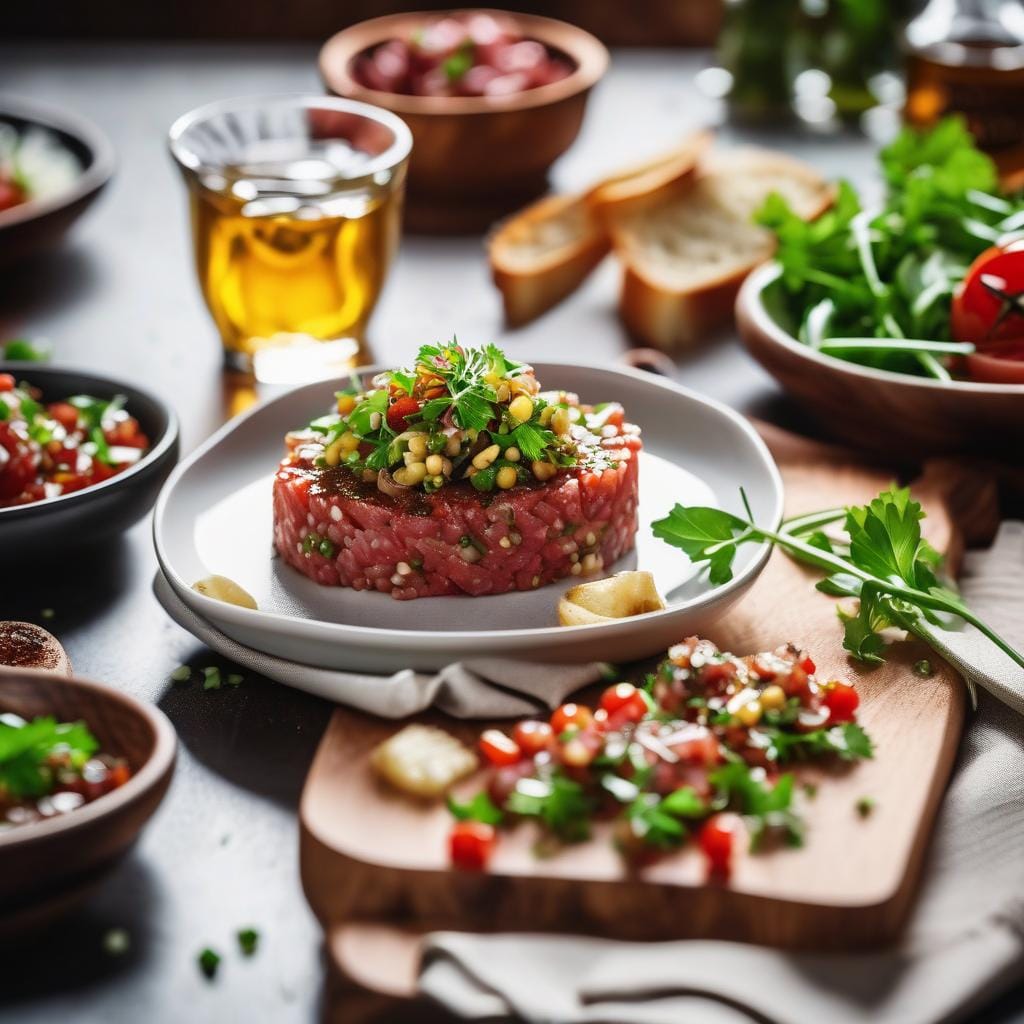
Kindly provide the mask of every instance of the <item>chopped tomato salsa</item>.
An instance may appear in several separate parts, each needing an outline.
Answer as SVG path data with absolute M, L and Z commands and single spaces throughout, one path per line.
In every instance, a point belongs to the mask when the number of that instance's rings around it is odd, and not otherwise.
M 11 374 L 0 373 L 0 508 L 31 503 L 74 492 L 101 482 L 134 465 L 145 453 L 150 443 L 136 419 L 124 409 L 124 399 L 119 396 L 109 401 L 85 395 L 70 396 L 67 400 L 44 403 L 39 389 L 25 383 L 18 383 Z
M 745 836 L 754 850 L 774 840 L 799 845 L 803 826 L 796 812 L 793 775 L 780 771 L 788 763 L 806 758 L 854 760 L 872 756 L 872 742 L 856 722 L 858 692 L 846 682 L 818 680 L 815 662 L 794 644 L 742 658 L 721 651 L 711 642 L 693 636 L 674 646 L 642 688 L 623 681 L 605 689 L 595 712 L 584 704 L 568 703 L 556 709 L 548 721 L 529 720 L 518 723 L 510 736 L 495 727 L 484 731 L 478 746 L 487 766 L 486 788 L 467 804 L 448 802 L 457 821 L 450 843 L 453 865 L 478 870 L 486 865 L 500 825 L 533 818 L 553 841 L 571 842 L 587 838 L 594 820 L 612 820 L 616 845 L 628 859 L 638 864 L 680 847 L 692 838 L 704 855 L 710 878 L 728 879 L 739 840 Z
M 127 782 L 131 774 L 127 761 L 99 751 L 99 743 L 83 722 L 59 723 L 53 718 L 41 717 L 28 721 L 10 713 L 0 715 L 0 832 L 66 814 L 111 792 Z

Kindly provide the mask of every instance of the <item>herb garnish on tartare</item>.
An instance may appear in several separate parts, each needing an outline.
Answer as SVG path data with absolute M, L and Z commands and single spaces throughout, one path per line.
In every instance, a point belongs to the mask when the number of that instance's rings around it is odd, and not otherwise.
M 358 383 L 335 394 L 335 410 L 285 438 L 289 449 L 274 481 L 274 537 L 277 550 L 288 563 L 320 583 L 389 592 L 397 598 L 466 593 L 473 595 L 528 590 L 569 575 L 588 575 L 608 567 L 633 546 L 637 525 L 639 428 L 626 422 L 623 407 L 614 401 L 588 407 L 567 391 L 543 392 L 532 368 L 509 358 L 496 347 L 470 348 L 454 344 L 422 346 L 411 368 L 380 372 L 365 386 Z
M 337 393 L 337 412 L 314 420 L 309 429 L 321 435 L 324 449 L 316 464 L 323 467 L 342 465 L 362 474 L 387 472 L 398 486 L 420 487 L 428 493 L 465 478 L 478 490 L 508 489 L 531 479 L 547 481 L 561 468 L 608 461 L 603 450 L 593 447 L 607 421 L 608 404 L 589 410 L 564 393 L 543 393 L 531 367 L 508 358 L 498 347 L 467 348 L 455 344 L 421 346 L 414 367 L 378 373 L 368 391 L 354 387 Z

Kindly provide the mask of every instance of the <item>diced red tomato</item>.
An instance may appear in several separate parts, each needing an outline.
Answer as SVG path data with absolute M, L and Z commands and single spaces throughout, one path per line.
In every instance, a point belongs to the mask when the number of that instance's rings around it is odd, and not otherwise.
M 6 392 L 14 389 L 15 385 L 15 378 L 10 374 L 4 373 L 0 373 L 0 392 Z
M 549 723 L 537 720 L 527 720 L 517 723 L 513 732 L 513 739 L 525 756 L 532 756 L 549 748 L 554 738 L 553 729 Z
M 48 414 L 69 432 L 75 430 L 78 423 L 79 414 L 77 409 L 69 403 L 65 402 L 56 402 L 50 404 L 47 408 Z
M 567 702 L 555 710 L 550 718 L 550 725 L 556 737 L 570 727 L 583 729 L 593 723 L 593 714 L 587 706 Z
M 859 705 L 859 697 L 855 689 L 850 685 L 836 681 L 832 681 L 827 685 L 822 701 L 829 711 L 829 724 L 839 724 L 852 721 Z
M 0 501 L 15 499 L 25 491 L 35 478 L 39 457 L 32 449 L 28 441 L 19 436 L 8 421 L 0 421 L 0 447 L 7 457 L 0 461 Z
M 407 420 L 409 416 L 414 416 L 420 411 L 421 405 L 416 399 L 409 396 L 404 396 L 399 398 L 388 407 L 386 418 L 389 427 L 396 432 L 401 432 L 407 429 Z
M 804 672 L 810 675 L 814 674 L 816 670 L 816 666 L 814 661 L 809 656 L 805 656 L 799 663 Z
M 600 701 L 601 708 L 607 712 L 609 717 L 609 724 L 615 723 L 612 727 L 629 722 L 636 722 L 643 718 L 648 709 L 648 704 L 642 693 L 633 685 L 629 683 L 620 683 L 606 689 L 602 695 Z
M 701 828 L 698 839 L 699 846 L 706 858 L 710 875 L 726 881 L 731 874 L 733 849 L 735 843 L 742 833 L 742 822 L 736 815 L 729 813 L 719 813 L 708 819 Z
M 15 183 L 2 178 L 0 178 L 0 211 L 7 210 L 24 202 L 27 198 L 25 191 Z
M 459 821 L 453 826 L 449 839 L 450 858 L 454 867 L 464 870 L 479 871 L 486 869 L 496 842 L 496 831 L 492 825 L 474 821 Z
M 479 749 L 484 758 L 494 765 L 501 766 L 514 764 L 522 758 L 522 753 L 517 743 L 504 733 L 497 729 L 488 729 L 481 736 L 479 742 Z

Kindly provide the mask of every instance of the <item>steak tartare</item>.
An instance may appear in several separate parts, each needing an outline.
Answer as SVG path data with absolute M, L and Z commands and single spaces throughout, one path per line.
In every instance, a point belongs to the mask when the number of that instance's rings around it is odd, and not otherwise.
M 385 592 L 398 599 L 459 594 L 482 595 L 532 589 L 568 576 L 599 573 L 633 547 L 637 525 L 639 428 L 625 422 L 623 408 L 616 403 L 587 407 L 567 392 L 542 393 L 531 368 L 508 359 L 498 348 L 468 349 L 454 345 L 422 347 L 413 368 L 379 374 L 365 391 L 357 386 L 337 394 L 337 411 L 286 437 L 288 451 L 275 476 L 273 491 L 274 541 L 281 558 L 317 583 Z

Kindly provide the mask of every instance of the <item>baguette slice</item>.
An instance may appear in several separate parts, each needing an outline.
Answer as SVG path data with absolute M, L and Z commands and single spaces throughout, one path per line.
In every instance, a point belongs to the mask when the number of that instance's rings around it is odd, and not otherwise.
M 693 175 L 699 159 L 714 139 L 710 132 L 700 132 L 684 141 L 681 146 L 648 162 L 602 180 L 583 195 L 552 196 L 535 203 L 507 220 L 487 241 L 493 278 L 502 295 L 507 325 L 520 326 L 541 315 L 572 293 L 588 276 L 610 250 L 609 223 L 612 218 L 641 211 L 679 192 Z
M 609 227 L 615 220 L 641 213 L 666 201 L 689 187 L 700 163 L 715 139 L 712 131 L 701 131 L 687 138 L 681 145 L 669 152 L 607 178 L 593 187 L 586 195 L 586 201 L 602 223 Z
M 740 150 L 705 163 L 690 189 L 657 206 L 615 221 L 612 228 L 614 246 L 624 268 L 619 314 L 630 333 L 647 344 L 668 351 L 692 345 L 705 333 L 721 327 L 731 320 L 736 291 L 748 273 L 774 253 L 775 242 L 773 234 L 751 222 L 752 216 L 771 192 L 780 192 L 803 217 L 812 220 L 832 204 L 833 189 L 813 169 L 784 155 L 758 150 Z
M 574 291 L 610 251 L 610 237 L 581 196 L 550 196 L 532 205 L 505 222 L 489 240 L 488 247 L 493 279 L 502 295 L 506 322 L 511 327 L 521 326 L 547 311 Z

